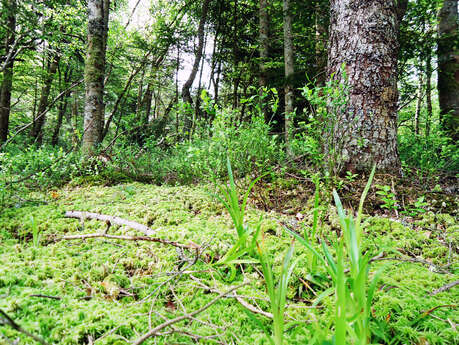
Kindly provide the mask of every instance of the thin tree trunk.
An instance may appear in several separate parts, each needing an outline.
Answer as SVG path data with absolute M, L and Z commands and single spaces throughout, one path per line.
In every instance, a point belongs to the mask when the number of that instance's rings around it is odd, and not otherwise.
M 144 68 L 142 71 L 142 75 L 141 75 L 138 87 L 137 99 L 136 106 L 136 119 L 139 124 L 141 120 L 142 105 L 143 89 L 144 82 L 145 70 Z
M 337 112 L 335 121 L 329 124 L 329 135 L 332 139 L 327 142 L 326 151 L 332 172 L 339 173 L 346 171 L 358 171 L 371 169 L 374 163 L 379 170 L 400 173 L 400 163 L 397 147 L 397 131 L 396 126 L 398 94 L 397 84 L 398 38 L 400 15 L 399 1 L 393 0 L 383 2 L 378 0 L 331 0 L 330 48 L 329 46 L 328 75 L 341 83 L 348 83 L 349 95 L 345 109 Z M 347 78 L 344 80 L 340 69 L 344 63 Z
M 292 40 L 292 21 L 290 4 L 290 0 L 283 0 L 284 34 L 284 54 L 285 76 L 285 124 L 284 128 L 285 134 L 285 142 L 288 154 L 291 154 L 290 145 L 290 135 L 292 123 L 292 117 L 294 113 L 294 91 L 293 87 L 294 65 L 293 38 Z
M 109 1 L 105 0 L 88 0 L 88 44 L 86 61 L 85 66 L 85 85 L 86 91 L 84 117 L 83 150 L 86 154 L 92 155 L 100 143 L 104 127 L 104 103 L 103 98 L 104 88 L 106 37 L 106 23 L 109 17 L 105 18 L 108 9 L 103 7 Z
M 267 87 L 268 83 L 267 78 L 267 62 L 269 55 L 269 20 L 267 6 L 267 0 L 259 0 L 259 37 L 260 49 L 259 47 L 260 55 L 260 77 L 259 81 L 260 87 Z
M 439 13 L 438 36 L 438 86 L 440 109 L 440 118 L 442 127 L 451 137 L 455 142 L 459 141 L 459 39 L 458 16 L 458 0 L 444 0 L 442 8 Z
M 58 116 L 55 129 L 52 136 L 51 145 L 57 146 L 59 139 L 59 134 L 62 124 L 64 116 L 67 112 L 69 93 L 68 93 L 63 96 L 60 102 L 58 108 Z M 59 89 L 61 93 L 67 86 L 71 79 L 72 71 L 68 67 L 64 73 L 64 81 L 63 79 L 64 84 L 62 86 L 61 76 L 59 72 Z
M 46 75 L 41 92 L 40 100 L 38 107 L 38 116 L 35 120 L 32 131 L 31 136 L 39 147 L 42 143 L 43 139 L 43 128 L 46 118 L 46 110 L 48 107 L 49 94 L 50 94 L 52 83 L 54 79 L 54 76 L 57 70 L 60 59 L 58 55 L 54 55 L 49 57 L 47 64 L 47 68 Z
M 183 101 L 190 105 L 194 104 L 193 103 L 190 90 L 193 83 L 197 74 L 203 54 L 205 26 L 210 0 L 203 0 L 203 2 L 200 21 L 198 29 L 198 46 L 195 55 L 195 60 L 190 74 L 188 79 L 185 83 L 182 88 L 182 95 Z M 190 131 L 192 127 L 192 119 L 189 117 L 193 115 L 188 113 L 185 119 L 185 129 Z
M 13 75 L 14 59 L 10 59 L 6 64 L 3 73 L 3 79 L 0 88 L 0 144 L 6 142 L 8 136 L 10 112 L 11 108 L 11 95 L 13 79 Z M 3 0 L 3 9 L 9 8 L 6 20 L 6 25 L 8 29 L 9 33 L 6 33 L 5 44 L 5 48 L 10 48 L 15 40 L 16 20 L 16 0 Z
M 420 71 L 419 80 L 418 92 L 416 106 L 414 121 L 415 122 L 414 127 L 416 136 L 417 135 L 419 135 L 419 129 L 420 117 L 422 108 L 423 98 L 424 89 L 423 72 L 421 67 Z
M 432 55 L 430 51 L 428 51 L 426 59 L 426 105 L 427 109 L 426 120 L 426 127 L 425 131 L 426 137 L 430 137 L 431 122 L 433 113 L 432 100 L 432 85 L 431 87 L 432 81 Z

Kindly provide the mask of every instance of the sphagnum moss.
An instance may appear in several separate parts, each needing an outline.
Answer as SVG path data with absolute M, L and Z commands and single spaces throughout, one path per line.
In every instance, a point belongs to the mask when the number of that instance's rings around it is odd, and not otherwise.
M 4 210 L 0 213 L 0 307 L 26 329 L 56 344 L 86 344 L 89 335 L 96 339 L 118 326 L 118 331 L 101 339 L 97 344 L 125 344 L 124 338 L 131 339 L 148 329 L 148 314 L 151 307 L 166 317 L 173 317 L 182 312 L 179 301 L 171 294 L 168 284 L 163 285 L 148 304 L 137 303 L 170 277 L 166 273 L 178 270 L 179 259 L 175 249 L 154 244 L 92 240 L 81 242 L 53 241 L 65 234 L 101 232 L 106 226 L 96 221 L 79 222 L 61 217 L 66 210 L 85 210 L 124 217 L 146 224 L 149 218 L 159 237 L 167 237 L 180 242 L 208 243 L 207 257 L 223 253 L 236 239 L 229 218 L 219 204 L 208 195 L 209 186 L 181 187 L 161 187 L 133 183 L 120 186 L 105 187 L 101 186 L 67 187 L 57 191 L 55 197 L 45 196 L 49 204 Z M 459 296 L 457 287 L 432 297 L 428 293 L 456 279 L 454 264 L 448 267 L 450 274 L 432 272 L 425 264 L 393 261 L 376 264 L 386 264 L 371 312 L 381 330 L 391 339 L 399 338 L 394 344 L 418 344 L 424 339 L 431 344 L 454 344 L 458 336 L 447 323 L 429 316 L 416 320 L 425 311 L 437 306 L 458 304 Z M 382 218 L 364 218 L 365 230 L 362 247 L 376 255 L 381 249 L 403 249 L 439 266 L 457 262 L 457 252 L 445 255 L 442 233 L 445 223 L 443 218 L 449 220 L 447 228 L 453 228 L 449 217 L 436 217 L 439 224 L 429 236 L 415 224 L 404 225 Z M 320 328 L 325 329 L 333 317 L 333 298 L 324 298 L 318 308 L 310 309 L 308 290 L 298 278 L 304 279 L 310 266 L 300 259 L 292 275 L 290 287 L 287 313 L 301 323 L 285 331 L 285 344 L 306 344 Z M 196 322 L 178 325 L 193 333 L 203 335 L 221 334 L 223 342 L 238 344 L 265 344 L 262 332 L 252 325 L 235 300 L 228 298 L 217 303 L 198 318 L 221 328 L 216 329 L 208 324 Z M 215 297 L 202 284 L 223 292 L 227 284 L 208 272 L 210 264 L 199 260 L 192 268 L 194 280 L 188 274 L 171 282 L 175 293 L 189 312 L 195 310 Z M 290 238 L 279 231 L 266 231 L 265 249 L 272 257 L 274 275 L 279 272 L 283 256 L 290 244 Z M 263 284 L 259 281 L 237 293 L 246 296 L 255 296 L 258 306 L 268 311 Z M 107 294 L 103 283 L 108 281 L 120 288 L 129 289 L 138 297 L 113 298 Z M 458 323 L 457 309 L 444 307 L 432 312 L 432 316 Z M 188 336 L 177 334 L 157 339 L 157 344 L 194 343 Z M 29 221 L 32 215 L 41 233 L 40 245 L 34 249 Z M 23 345 L 33 342 L 6 326 L 0 326 L 0 332 L 11 339 L 20 338 Z M 264 213 L 265 229 L 275 228 L 276 220 L 286 216 Z M 262 213 L 249 207 L 247 211 L 247 222 L 255 225 Z M 326 223 L 320 232 L 330 240 L 337 236 Z M 259 280 L 256 271 L 244 268 L 246 279 Z M 155 314 L 151 316 L 153 326 L 164 321 L 161 317 Z M 307 251 L 296 245 L 296 255 L 307 257 Z M 57 296 L 60 300 L 30 296 L 34 294 Z M 113 233 L 131 233 L 125 229 L 110 228 Z M 319 286 L 309 282 L 317 295 L 323 291 Z M 244 279 L 240 270 L 235 279 L 235 284 Z M 454 232 L 448 231 L 446 235 L 454 239 Z M 397 252 L 387 252 L 388 256 Z

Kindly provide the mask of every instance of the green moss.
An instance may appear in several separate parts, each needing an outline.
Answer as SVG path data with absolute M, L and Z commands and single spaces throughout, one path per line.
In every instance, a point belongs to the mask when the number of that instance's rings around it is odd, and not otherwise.
M 100 185 L 71 185 L 59 190 L 57 199 L 50 198 L 49 204 L 4 210 L 0 216 L 0 296 L 0 306 L 25 328 L 44 337 L 51 343 L 68 344 L 86 343 L 89 334 L 95 339 L 119 326 L 116 332 L 100 340 L 97 344 L 126 344 L 122 337 L 132 339 L 148 329 L 148 314 L 151 308 L 169 318 L 182 313 L 180 304 L 172 294 L 170 288 L 189 311 L 199 308 L 214 297 L 203 285 L 222 291 L 229 288 L 208 263 L 200 260 L 193 266 L 193 280 L 188 274 L 166 283 L 171 276 L 166 273 L 175 271 L 193 259 L 193 252 L 180 254 L 172 247 L 155 244 L 97 239 L 82 241 L 54 241 L 65 234 L 91 233 L 106 230 L 102 222 L 87 220 L 82 224 L 78 220 L 62 218 L 65 210 L 82 210 L 118 216 L 147 224 L 156 231 L 157 236 L 185 243 L 192 242 L 209 245 L 203 257 L 222 256 L 235 241 L 236 235 L 226 211 L 210 195 L 213 189 L 209 186 L 183 187 L 160 187 L 135 183 L 108 187 Z M 372 270 L 386 264 L 373 308 L 375 320 L 389 338 L 399 337 L 399 344 L 416 343 L 423 337 L 433 344 L 454 344 L 455 335 L 448 324 L 430 317 L 415 320 L 424 311 L 439 305 L 455 304 L 458 299 L 457 288 L 431 297 L 430 292 L 455 279 L 453 266 L 449 267 L 451 274 L 439 274 L 431 271 L 427 265 L 394 261 L 376 262 Z M 426 216 L 420 223 L 406 224 L 385 218 L 371 217 L 365 220 L 364 246 L 373 256 L 385 250 L 387 256 L 414 255 L 439 266 L 457 260 L 457 254 L 449 251 L 448 242 L 457 243 L 457 225 L 447 216 L 436 216 L 433 220 Z M 305 344 L 316 334 L 328 335 L 334 312 L 334 296 L 324 299 L 318 308 L 310 308 L 310 302 L 330 285 L 323 266 L 311 272 L 311 254 L 297 244 L 295 254 L 301 258 L 290 281 L 288 316 L 303 322 L 287 331 L 287 344 Z M 267 344 L 262 332 L 248 318 L 234 299 L 227 298 L 218 302 L 198 317 L 220 328 L 221 340 L 227 343 Z M 271 255 L 275 274 L 279 272 L 283 256 L 292 239 L 282 231 L 278 221 L 288 222 L 291 218 L 274 213 L 266 213 L 248 208 L 247 223 L 256 225 L 262 213 L 265 246 Z M 238 291 L 243 296 L 255 296 L 258 307 L 268 310 L 264 285 L 255 268 L 246 265 L 232 284 L 248 279 L 252 283 Z M 331 245 L 337 238 L 337 224 L 334 208 L 328 210 L 330 224 L 323 224 L 321 231 Z M 196 322 L 177 325 L 199 335 L 215 335 L 215 327 Z M 42 246 L 33 249 L 31 238 L 31 216 L 37 222 L 42 235 Z M 191 343 L 190 337 L 177 334 L 156 339 L 158 344 Z M 457 320 L 455 310 L 446 308 L 433 312 L 436 317 Z M 5 336 L 15 339 L 19 336 L 26 345 L 31 342 L 8 327 L 0 327 Z M 133 234 L 132 230 L 112 226 L 110 232 L 114 234 Z M 299 280 L 308 281 L 310 274 L 317 283 L 310 282 L 314 294 Z M 59 296 L 61 300 L 33 297 L 32 294 Z M 153 326 L 164 321 L 155 313 L 152 317 Z M 137 303 L 154 292 L 154 298 L 147 303 Z M 168 301 L 173 303 L 175 310 L 168 308 Z M 269 320 L 262 320 L 269 327 Z M 305 209 L 306 216 L 311 210 Z M 299 231 L 309 231 L 300 227 Z

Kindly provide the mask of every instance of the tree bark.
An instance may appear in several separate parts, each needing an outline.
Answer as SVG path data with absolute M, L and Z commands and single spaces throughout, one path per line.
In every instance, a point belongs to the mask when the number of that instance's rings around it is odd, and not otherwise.
M 419 133 L 420 117 L 421 113 L 424 94 L 424 79 L 422 67 L 421 67 L 419 75 L 419 79 L 418 92 L 416 106 L 414 122 L 415 122 L 414 126 L 414 130 L 416 135 L 419 135 Z
M 185 83 L 182 88 L 182 95 L 183 101 L 190 105 L 194 104 L 193 103 L 190 90 L 193 83 L 196 77 L 199 68 L 203 53 L 204 43 L 204 36 L 205 26 L 210 0 L 204 0 L 203 2 L 200 20 L 198 30 L 198 46 L 195 54 L 195 58 L 193 66 L 190 74 L 188 79 Z M 192 127 L 192 120 L 190 117 L 194 116 L 191 111 L 185 118 L 185 130 L 190 131 Z
M 317 1 L 315 9 L 315 41 L 315 51 L 316 75 L 315 77 L 316 85 L 321 86 L 325 84 L 327 77 L 327 44 L 328 32 L 326 23 L 328 22 L 326 12 L 324 1 Z
M 85 65 L 85 86 L 86 94 L 85 98 L 84 117 L 83 150 L 87 155 L 92 155 L 101 141 L 104 125 L 104 103 L 103 99 L 104 87 L 105 65 L 105 55 L 107 34 L 106 31 L 108 20 L 108 15 L 107 0 L 88 0 L 88 42 L 87 55 Z
M 11 96 L 13 76 L 14 59 L 10 59 L 6 64 L 3 73 L 3 79 L 0 88 L 0 144 L 6 142 L 8 135 L 10 111 L 11 109 Z M 6 33 L 5 44 L 6 49 L 11 46 L 15 40 L 16 20 L 16 0 L 3 0 L 3 9 L 8 8 L 6 23 L 9 33 Z
M 433 113 L 432 100 L 432 76 L 433 72 L 432 67 L 432 55 L 430 51 L 428 51 L 426 59 L 426 105 L 427 109 L 426 120 L 426 124 L 425 133 L 426 137 L 430 137 L 431 121 Z
M 443 0 L 443 6 L 439 13 L 438 36 L 438 86 L 440 109 L 440 120 L 442 128 L 449 134 L 456 143 L 459 139 L 459 39 L 458 16 L 458 0 Z
M 290 145 L 290 135 L 292 123 L 292 118 L 294 114 L 294 90 L 293 86 L 294 64 L 293 39 L 292 38 L 292 21 L 290 4 L 290 0 L 283 0 L 284 36 L 284 54 L 285 76 L 285 124 L 284 128 L 285 134 L 285 142 L 288 154 L 291 154 Z
M 259 5 L 259 37 L 260 49 L 259 47 L 260 55 L 260 72 L 259 81 L 260 87 L 267 87 L 268 83 L 267 78 L 267 62 L 269 55 L 269 19 L 267 7 L 267 0 L 260 0 Z
M 48 58 L 46 74 L 41 92 L 40 99 L 38 106 L 38 116 L 35 120 L 32 130 L 31 137 L 34 139 L 38 146 L 42 145 L 43 137 L 43 128 L 46 118 L 46 111 L 48 107 L 48 102 L 52 84 L 59 62 L 59 55 L 53 55 Z
M 348 85 L 349 93 L 345 109 L 334 115 L 335 119 L 330 125 L 332 138 L 328 142 L 325 149 L 332 166 L 328 167 L 336 173 L 341 173 L 347 170 L 352 171 L 369 170 L 375 163 L 378 170 L 400 173 L 400 163 L 397 147 L 397 131 L 396 127 L 398 95 L 397 84 L 398 33 L 400 16 L 400 9 L 396 0 L 385 1 L 379 0 L 331 0 L 331 16 L 328 73 L 331 78 Z M 345 67 L 346 81 L 340 70 L 343 63 Z

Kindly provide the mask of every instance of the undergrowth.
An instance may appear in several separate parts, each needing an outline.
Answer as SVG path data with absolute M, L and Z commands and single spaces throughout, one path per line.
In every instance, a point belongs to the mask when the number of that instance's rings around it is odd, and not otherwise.
M 158 313 L 151 313 L 151 324 L 155 325 L 184 312 L 181 304 L 189 311 L 197 309 L 212 299 L 216 290 L 225 292 L 228 282 L 210 268 L 238 241 L 232 221 L 223 206 L 211 197 L 214 192 L 212 186 L 178 187 L 159 187 L 137 183 L 129 183 L 110 187 L 96 186 L 69 186 L 47 194 L 36 194 L 36 198 L 48 204 L 26 204 L 3 210 L 0 215 L 0 307 L 25 329 L 43 337 L 49 342 L 63 344 L 82 344 L 105 335 L 97 344 L 124 344 L 148 329 L 150 309 Z M 458 335 L 448 322 L 457 323 L 457 287 L 431 297 L 431 292 L 458 278 L 457 249 L 459 243 L 457 222 L 449 215 L 434 215 L 428 212 L 412 223 L 403 224 L 399 221 L 380 217 L 363 217 L 362 251 L 371 257 L 381 253 L 394 260 L 375 261 L 372 273 L 382 269 L 371 310 L 372 324 L 371 328 L 377 342 L 399 344 L 454 344 Z M 316 275 L 311 275 L 311 255 L 309 250 L 297 244 L 295 254 L 299 259 L 293 270 L 286 293 L 286 322 L 300 321 L 284 330 L 285 344 L 305 344 L 317 335 L 331 339 L 335 302 L 333 295 L 327 295 L 314 305 L 320 295 L 332 287 L 325 270 L 317 264 Z M 171 247 L 154 244 L 110 240 L 58 241 L 65 234 L 81 234 L 103 231 L 106 226 L 100 222 L 87 220 L 83 223 L 62 217 L 64 211 L 73 209 L 113 215 L 137 221 L 153 228 L 158 236 L 184 243 L 191 241 L 207 248 L 198 261 L 184 273 L 167 282 L 171 273 L 193 261 L 193 252 L 180 253 Z M 197 318 L 202 321 L 185 322 L 177 326 L 200 336 L 219 335 L 214 340 L 238 344 L 267 344 L 262 330 L 255 326 L 238 302 L 231 298 L 221 300 Z M 247 206 L 244 222 L 251 227 L 259 225 L 264 235 L 263 247 L 270 260 L 275 283 L 281 273 L 284 256 L 291 244 L 290 237 L 277 222 L 290 223 L 291 217 L 275 213 L 265 213 Z M 251 283 L 236 292 L 248 302 L 265 311 L 271 310 L 264 284 L 253 264 L 238 264 L 232 284 L 236 285 L 245 280 Z M 340 226 L 335 207 L 321 208 L 317 231 L 329 243 L 336 243 Z M 189 336 L 176 333 L 151 340 L 152 344 L 193 343 Z M 315 222 L 312 212 L 293 226 L 300 234 Z M 25 345 L 32 342 L 7 326 L 0 326 L 0 332 L 11 339 L 20 338 Z M 112 227 L 109 231 L 114 234 L 133 233 L 127 229 Z M 263 316 L 257 316 L 266 328 L 272 323 Z M 57 296 L 59 300 L 31 295 Z M 313 247 L 320 251 L 319 243 L 312 243 Z M 207 337 L 204 343 L 216 343 Z M 336 251 L 331 247 L 331 256 Z

